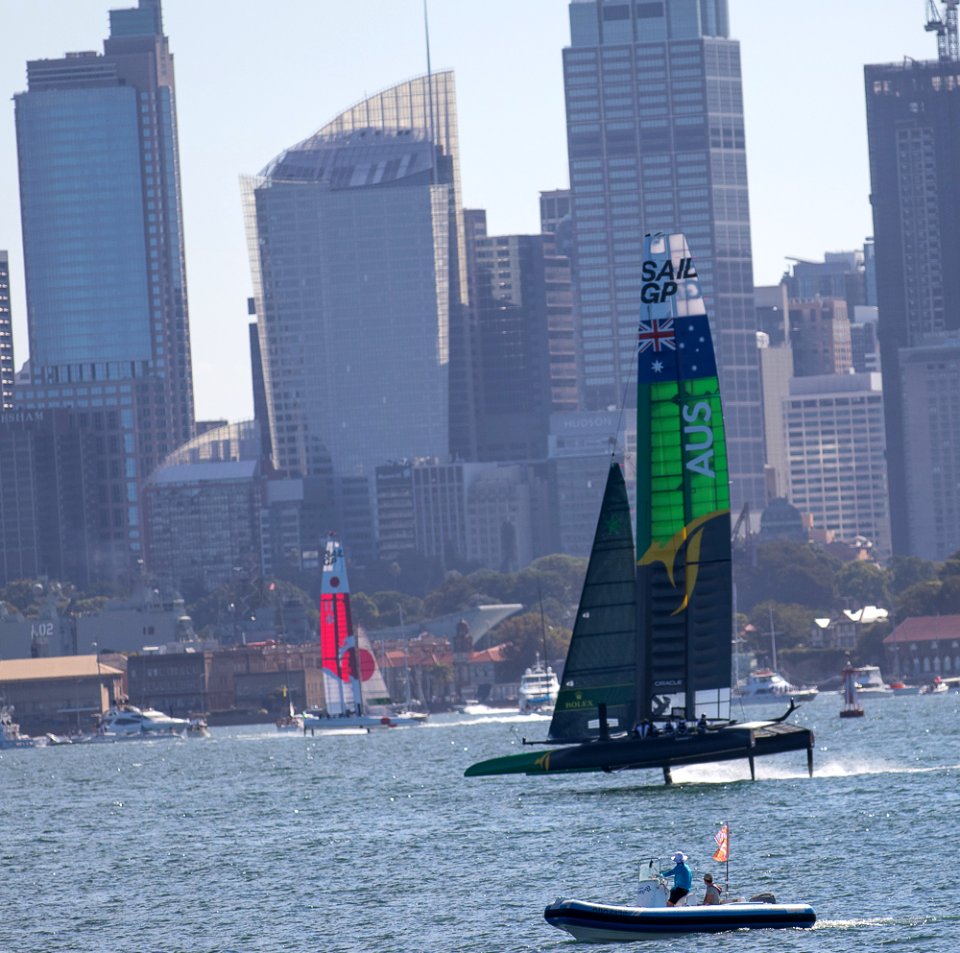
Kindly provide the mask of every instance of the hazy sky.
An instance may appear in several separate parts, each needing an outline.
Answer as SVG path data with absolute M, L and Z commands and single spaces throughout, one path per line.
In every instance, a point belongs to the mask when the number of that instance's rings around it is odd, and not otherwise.
M 238 181 L 241 175 L 259 172 L 275 155 L 304 138 L 348 106 L 370 94 L 426 71 L 421 0 L 163 0 L 164 25 L 175 57 L 188 283 L 197 417 L 240 419 L 251 416 L 246 305 L 251 288 Z M 927 0 L 730 0 L 732 35 L 741 42 L 756 284 L 775 284 L 786 267 L 786 256 L 821 258 L 824 251 L 859 247 L 871 231 L 862 65 L 936 56 L 935 39 L 923 29 Z M 429 0 L 432 67 L 456 70 L 464 205 L 487 210 L 491 233 L 537 232 L 539 192 L 568 185 L 561 50 L 569 41 L 567 0 Z M 135 0 L 0 0 L 0 88 L 4 104 L 0 122 L 0 247 L 10 251 L 17 367 L 28 357 L 12 94 L 26 89 L 26 61 L 103 48 L 109 9 L 136 6 Z

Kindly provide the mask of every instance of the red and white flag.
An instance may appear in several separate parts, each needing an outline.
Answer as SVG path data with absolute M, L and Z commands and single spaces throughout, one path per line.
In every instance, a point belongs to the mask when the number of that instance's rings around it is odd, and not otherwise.
M 720 862 L 727 862 L 729 859 L 729 834 L 728 827 L 725 823 L 715 836 L 715 841 L 717 845 L 717 849 L 713 855 L 714 860 Z

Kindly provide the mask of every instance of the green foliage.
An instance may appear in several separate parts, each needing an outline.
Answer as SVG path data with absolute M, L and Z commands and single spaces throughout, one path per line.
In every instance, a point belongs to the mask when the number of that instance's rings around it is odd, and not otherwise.
M 862 561 L 853 561 L 840 566 L 834 577 L 834 583 L 837 594 L 844 608 L 860 608 L 867 605 L 881 606 L 885 607 L 891 605 L 891 596 L 888 583 L 890 574 L 876 564 Z
M 450 572 L 440 588 L 428 594 L 423 601 L 423 612 L 427 618 L 445 615 L 460 611 L 472 604 L 473 599 L 476 593 L 472 585 L 459 572 Z
M 369 630 L 374 630 L 380 627 L 379 610 L 375 600 L 363 593 L 354 593 L 351 598 L 351 613 L 354 624 Z
M 809 638 L 813 615 L 808 607 L 796 604 L 787 604 L 770 601 L 757 605 L 749 615 L 750 623 L 754 630 L 745 633 L 749 647 L 766 660 L 766 664 L 772 664 L 773 642 L 771 634 L 771 611 L 773 620 L 773 630 L 775 634 L 777 651 L 793 648 L 805 644 Z
M 889 587 L 893 595 L 899 595 L 915 584 L 936 578 L 936 564 L 914 556 L 894 556 L 888 565 Z
M 898 621 L 915 616 L 935 615 L 937 611 L 939 593 L 942 583 L 936 579 L 929 579 L 925 581 L 915 583 L 898 594 L 895 603 L 895 614 Z
M 542 661 L 564 657 L 571 637 L 570 631 L 558 626 L 547 624 L 545 630 L 542 626 L 539 608 L 537 611 L 520 614 L 503 621 L 496 628 L 496 643 L 506 643 L 504 676 L 506 680 L 518 680 L 528 666 L 533 664 L 538 654 Z M 547 659 L 544 659 L 544 640 L 546 644 Z
M 884 658 L 884 649 L 883 640 L 891 632 L 893 627 L 889 621 L 885 621 L 863 626 L 862 625 L 856 648 L 855 659 L 859 664 L 880 664 Z
M 788 604 L 797 604 L 821 611 L 835 604 L 834 577 L 842 565 L 840 561 L 823 550 L 808 543 L 782 540 L 758 544 L 755 566 L 742 561 L 735 564 L 734 573 L 737 589 L 737 609 L 749 613 L 758 603 L 772 601 Z

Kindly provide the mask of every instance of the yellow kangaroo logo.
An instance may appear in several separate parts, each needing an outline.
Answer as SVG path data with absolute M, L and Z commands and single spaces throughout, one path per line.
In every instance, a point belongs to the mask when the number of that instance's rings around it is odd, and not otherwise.
M 534 765 L 547 773 L 550 769 L 549 765 L 550 759 L 550 752 L 548 752 L 535 760 Z
M 698 573 L 700 551 L 705 524 L 716 517 L 724 515 L 727 511 L 721 510 L 698 517 L 682 528 L 665 544 L 652 543 L 639 561 L 639 565 L 650 565 L 659 561 L 664 565 L 671 585 L 676 588 L 674 577 L 674 565 L 681 546 L 687 541 L 687 562 L 688 570 L 686 574 L 685 593 L 682 602 L 671 615 L 676 615 L 686 609 L 695 587 Z

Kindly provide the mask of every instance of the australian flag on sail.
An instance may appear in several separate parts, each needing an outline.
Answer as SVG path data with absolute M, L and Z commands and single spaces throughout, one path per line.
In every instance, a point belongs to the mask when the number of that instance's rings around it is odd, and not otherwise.
M 654 383 L 667 380 L 692 379 L 716 376 L 717 372 L 716 364 L 707 315 L 702 314 L 682 317 L 640 319 L 637 346 L 638 380 L 642 383 Z

